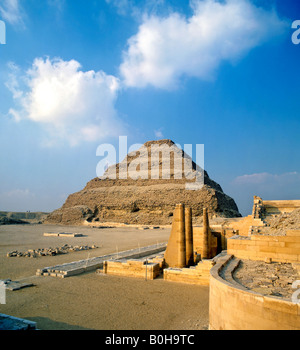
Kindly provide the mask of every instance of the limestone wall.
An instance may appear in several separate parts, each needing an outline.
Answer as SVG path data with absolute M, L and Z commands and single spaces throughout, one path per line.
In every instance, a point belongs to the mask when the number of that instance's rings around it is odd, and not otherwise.
M 191 284 L 204 285 L 208 286 L 210 278 L 210 270 L 214 264 L 214 260 L 208 259 L 210 260 L 203 260 L 194 267 L 186 268 L 170 268 L 164 269 L 164 280 L 176 282 L 189 283 Z
M 237 257 L 240 258 L 256 260 L 263 260 L 266 258 L 270 258 L 274 261 L 279 262 L 295 263 L 296 262 L 300 263 L 300 230 L 288 230 L 286 236 L 253 235 L 249 237 L 241 239 L 233 238 L 227 240 L 228 254 L 232 254 Z
M 226 261 L 226 257 L 223 259 L 219 259 L 216 265 L 211 269 L 210 276 L 210 292 L 209 315 L 210 330 L 300 330 L 300 304 L 294 303 L 274 297 L 267 297 L 238 286 L 222 279 L 219 274 Z
M 285 213 L 289 213 L 295 210 L 300 208 L 300 200 L 264 200 L 258 196 L 254 196 L 254 200 L 252 212 L 252 216 L 255 218 L 259 218 L 264 219 L 271 216 L 279 215 Z
M 231 228 L 224 228 L 218 225 L 210 225 L 211 231 L 210 239 L 211 251 L 211 255 L 212 257 L 216 256 L 219 252 L 223 250 L 227 250 L 227 239 L 235 235 L 235 230 Z M 197 227 L 193 226 L 193 237 L 194 251 L 202 255 L 203 247 L 203 227 Z
M 238 231 L 239 235 L 246 236 L 248 236 L 249 231 L 251 226 L 255 226 L 255 227 L 259 226 L 263 226 L 265 225 L 263 221 L 260 219 L 253 218 L 252 214 L 251 216 L 250 214 L 249 216 L 241 218 L 241 219 L 229 221 L 230 222 L 226 225 L 229 227 L 235 230 L 236 231 Z
M 300 200 L 283 200 L 273 201 L 263 200 L 263 204 L 265 211 L 265 216 L 284 213 L 288 213 L 296 209 L 300 209 Z
M 193 241 L 194 251 L 202 255 L 203 249 L 203 227 L 193 227 Z M 211 236 L 210 239 L 211 248 L 212 256 L 216 256 L 217 254 L 217 248 L 218 244 L 217 237 Z
M 157 263 L 151 263 L 145 264 L 144 261 L 138 260 L 129 260 L 125 261 L 107 261 L 103 263 L 103 273 L 107 274 L 124 276 L 128 277 L 132 277 L 141 278 L 152 280 L 157 277 L 160 273 L 160 265 Z

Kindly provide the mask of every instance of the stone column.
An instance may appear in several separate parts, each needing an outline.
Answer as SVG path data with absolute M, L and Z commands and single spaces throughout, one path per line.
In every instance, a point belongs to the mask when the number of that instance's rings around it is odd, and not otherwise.
M 185 208 L 185 231 L 186 251 L 186 266 L 190 266 L 193 265 L 194 261 L 193 248 L 193 235 L 192 216 L 192 209 L 190 208 Z
M 208 215 L 207 208 L 203 208 L 203 245 L 202 258 L 205 259 L 209 259 L 210 257 L 210 232 Z
M 184 204 L 178 204 L 177 206 L 176 204 L 175 215 L 175 221 L 177 221 L 177 237 L 178 261 L 177 266 L 178 268 L 182 268 L 186 266 L 186 255 L 185 234 L 185 208 Z

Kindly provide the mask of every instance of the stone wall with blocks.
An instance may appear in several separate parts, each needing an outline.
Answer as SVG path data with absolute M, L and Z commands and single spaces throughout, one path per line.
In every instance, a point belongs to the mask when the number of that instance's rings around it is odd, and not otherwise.
M 196 252 L 202 256 L 203 254 L 203 227 L 195 227 L 194 225 L 193 230 L 194 250 Z M 210 247 L 212 256 L 216 256 L 217 254 L 217 250 L 218 242 L 216 237 L 211 234 L 210 237 Z
M 250 227 L 254 226 L 255 227 L 264 227 L 265 223 L 259 218 L 255 218 L 251 215 L 244 217 L 233 220 L 229 220 L 228 227 L 234 229 L 232 230 L 238 231 L 239 235 L 246 236 L 248 236 L 250 228 Z
M 116 275 L 130 277 L 142 278 L 152 280 L 157 277 L 160 273 L 161 269 L 159 263 L 151 263 L 153 262 L 148 263 L 144 260 L 129 260 L 125 261 L 123 260 L 119 261 L 113 260 L 115 261 L 105 261 L 103 264 L 103 268 L 102 272 L 105 274 Z
M 228 247 L 228 254 L 232 254 L 237 257 L 240 258 L 255 260 L 264 260 L 267 258 L 272 259 L 272 261 L 289 263 L 295 263 L 300 262 L 300 230 L 288 230 L 286 236 L 255 235 L 252 235 L 248 237 L 233 237 L 227 241 Z
M 283 213 L 288 213 L 296 209 L 300 209 L 300 200 L 283 200 L 273 201 L 263 200 L 263 205 L 265 210 L 266 216 L 269 215 L 277 215 Z
M 208 260 L 203 260 L 193 267 L 187 268 L 170 268 L 164 269 L 164 280 L 176 282 L 195 284 L 202 285 L 209 285 L 210 275 L 210 270 L 214 264 L 213 258 Z

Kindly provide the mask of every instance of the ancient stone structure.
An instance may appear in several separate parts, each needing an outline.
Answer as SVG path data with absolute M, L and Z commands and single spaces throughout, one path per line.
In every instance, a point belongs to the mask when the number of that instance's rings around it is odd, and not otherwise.
M 256 196 L 254 196 L 254 203 L 252 213 L 253 218 L 256 219 L 261 219 L 265 213 L 265 212 L 262 200 L 260 197 Z
M 103 256 L 86 259 L 49 267 L 45 267 L 37 270 L 36 273 L 37 276 L 49 276 L 63 278 L 81 274 L 86 272 L 93 271 L 98 269 L 102 269 L 104 262 L 114 261 L 122 259 L 141 259 L 148 256 L 160 254 L 160 253 L 165 251 L 166 247 L 166 243 L 162 243 L 151 246 L 128 250 L 129 251 L 118 252 Z
M 207 259 L 198 262 L 197 265 L 189 267 L 178 269 L 180 268 L 165 268 L 163 271 L 164 280 L 168 281 L 177 282 L 209 286 L 210 276 L 210 269 L 214 266 L 215 262 L 213 259 Z
M 263 220 L 270 216 L 273 216 L 285 213 L 289 213 L 297 209 L 300 209 L 300 200 L 261 200 L 263 199 L 257 196 L 254 196 L 254 201 L 252 214 L 253 218 L 257 219 L 261 219 Z
M 241 216 L 233 199 L 224 193 L 220 185 L 214 181 L 197 165 L 171 140 L 149 141 L 137 151 L 127 155 L 123 161 L 108 168 L 102 177 L 91 180 L 83 190 L 70 195 L 62 207 L 49 215 L 44 223 L 79 224 L 87 223 L 95 226 L 99 223 L 106 222 L 151 225 L 171 225 L 174 203 L 188 203 L 189 207 L 193 210 L 194 222 L 201 222 L 204 206 L 208 209 L 210 216 L 231 217 L 237 217 Z M 204 185 L 201 189 L 193 190 L 188 190 L 186 185 L 195 183 L 195 179 L 200 178 L 204 181 Z M 157 159 L 152 158 L 154 147 L 158 153 Z M 185 166 L 189 162 L 189 167 Z
M 267 258 L 277 262 L 300 263 L 300 230 L 288 230 L 286 235 L 282 236 L 262 235 L 258 234 L 245 237 L 236 236 L 231 238 L 227 241 L 228 247 L 228 254 L 232 254 L 237 257 L 254 260 L 261 260 L 263 261 Z
M 203 285 L 209 285 L 209 271 L 215 262 L 211 259 L 212 255 L 211 243 L 211 231 L 209 226 L 208 213 L 206 207 L 203 211 L 204 216 L 203 220 L 204 224 L 203 231 L 200 233 L 199 229 L 195 231 L 192 223 L 192 212 L 191 208 L 186 207 L 182 204 L 177 204 L 174 212 L 173 219 L 172 230 L 164 257 L 165 261 L 163 270 L 164 280 Z M 197 237 L 196 241 L 201 240 L 203 244 L 197 253 L 195 250 L 194 240 L 195 236 Z M 185 254 L 186 259 L 183 258 Z
M 165 258 L 166 266 L 173 267 L 177 267 L 181 268 L 187 266 L 187 261 L 193 259 L 194 254 L 190 249 L 189 256 L 187 256 L 186 242 L 187 244 L 186 235 L 186 216 L 185 208 L 184 204 L 177 204 L 174 212 L 172 229 L 170 237 L 165 254 Z M 190 242 L 187 242 L 190 246 L 192 238 L 190 234 Z M 191 231 L 191 230 L 188 226 L 188 230 Z M 189 223 L 188 219 L 187 223 Z
M 206 208 L 204 208 L 203 211 L 203 244 L 202 257 L 205 259 L 209 259 L 211 254 L 210 249 L 210 231 L 209 224 L 208 213 Z
M 193 234 L 192 215 L 192 209 L 190 208 L 185 208 L 185 232 L 186 260 L 186 266 L 190 266 L 194 264 L 194 257 L 193 238 Z
M 300 228 L 300 200 L 277 200 L 267 201 L 258 196 L 254 196 L 252 214 L 242 218 L 237 218 L 229 219 L 224 225 L 229 228 L 231 228 L 236 231 L 239 235 L 246 236 L 260 232 L 267 231 L 267 227 L 277 224 L 279 229 L 281 223 L 291 215 L 291 220 L 286 221 L 291 221 L 287 228 Z
M 268 206 L 259 197 L 255 197 L 254 202 L 253 214 L 241 219 L 233 219 L 219 225 L 210 225 L 209 210 L 204 206 L 202 226 L 193 225 L 193 209 L 182 203 L 176 205 L 172 216 L 173 220 L 171 233 L 165 252 L 161 251 L 153 257 L 132 258 L 132 256 L 121 259 L 101 260 L 103 270 L 96 270 L 101 273 L 149 279 L 153 279 L 162 273 L 164 280 L 210 286 L 209 307 L 209 328 L 213 330 L 300 330 L 300 303 L 294 298 L 283 297 L 281 293 L 272 289 L 276 286 L 287 293 L 291 291 L 291 283 L 296 282 L 295 288 L 300 286 L 300 230 L 287 230 L 286 234 L 274 235 L 264 232 L 269 226 L 264 222 Z M 254 275 L 260 277 L 254 282 L 254 276 L 244 276 L 244 271 L 240 269 L 245 260 L 250 264 L 256 263 L 261 268 L 263 263 L 263 272 L 254 269 Z M 262 232 L 248 231 L 254 224 L 260 225 Z M 285 212 L 288 206 L 286 202 L 276 206 Z M 290 213 L 296 213 L 298 208 Z M 282 264 L 289 264 L 288 268 Z M 251 289 L 251 285 L 256 286 Z
M 163 273 L 164 280 L 203 285 L 209 285 L 209 272 L 211 268 L 215 263 L 213 259 L 201 259 L 201 255 L 194 250 L 193 240 L 194 236 L 192 218 L 192 210 L 183 204 L 177 204 L 174 211 L 172 228 L 169 240 L 164 254 L 135 259 L 111 259 L 103 262 L 103 270 L 99 270 L 100 273 L 150 279 L 156 278 L 159 274 Z M 209 235 L 211 229 L 208 227 Z M 209 224 L 207 219 L 207 225 Z
M 148 261 L 144 259 L 142 260 L 137 260 L 105 261 L 103 264 L 103 268 L 102 273 L 106 274 L 115 275 L 119 275 L 129 277 L 142 278 L 146 280 L 152 280 L 156 278 L 161 272 L 161 268 L 159 263 L 148 262 Z
M 238 282 L 234 277 L 234 273 L 240 264 L 240 260 L 231 254 L 224 253 L 220 255 L 215 266 L 210 271 L 210 286 L 209 309 L 209 328 L 212 330 L 300 330 L 300 303 L 295 301 L 273 296 L 267 296 L 257 292 L 248 289 Z

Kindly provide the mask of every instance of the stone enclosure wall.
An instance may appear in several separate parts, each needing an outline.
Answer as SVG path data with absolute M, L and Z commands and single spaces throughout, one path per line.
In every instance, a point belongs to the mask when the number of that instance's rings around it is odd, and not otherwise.
M 267 297 L 248 290 L 240 285 L 233 284 L 228 281 L 221 278 L 219 274 L 222 269 L 227 262 L 230 256 L 226 256 L 218 260 L 217 264 L 211 269 L 210 276 L 210 292 L 209 315 L 210 330 L 298 330 L 300 327 L 300 304 L 295 303 L 278 298 L 269 296 Z
M 228 254 L 232 254 L 239 258 L 258 260 L 264 260 L 269 258 L 277 262 L 300 263 L 300 230 L 288 230 L 286 236 L 253 235 L 249 237 L 243 237 L 239 239 L 235 237 L 227 240 L 228 248 Z
M 157 263 L 147 263 L 143 260 L 129 260 L 125 261 L 105 261 L 103 264 L 103 273 L 113 275 L 122 275 L 128 277 L 133 277 L 147 279 L 152 280 L 157 277 L 160 273 L 160 265 Z

